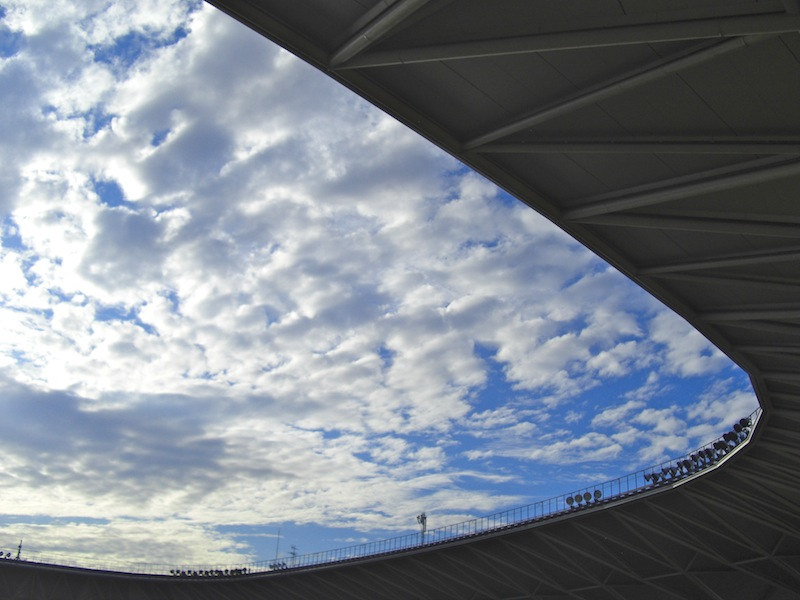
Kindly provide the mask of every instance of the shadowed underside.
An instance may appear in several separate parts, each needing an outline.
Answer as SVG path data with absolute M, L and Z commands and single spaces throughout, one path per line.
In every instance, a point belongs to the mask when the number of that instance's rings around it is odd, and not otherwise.
M 8 561 L 0 562 L 0 597 L 18 599 L 361 599 L 476 599 L 570 598 L 593 599 L 779 599 L 800 597 L 800 315 L 800 7 L 797 1 L 437 0 L 212 0 L 213 4 L 332 76 L 486 176 L 564 229 L 688 320 L 750 375 L 764 413 L 752 442 L 722 468 L 671 489 L 532 526 L 445 545 L 341 565 L 215 581 L 125 575 L 46 567 Z

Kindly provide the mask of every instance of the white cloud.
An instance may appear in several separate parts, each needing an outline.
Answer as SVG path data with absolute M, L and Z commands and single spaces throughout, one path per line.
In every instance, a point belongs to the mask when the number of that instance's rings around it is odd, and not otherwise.
M 666 409 L 656 409 L 650 408 L 640 411 L 632 420 L 636 423 L 653 427 L 653 431 L 663 434 L 673 434 L 682 431 L 685 427 L 686 423 L 675 415 L 677 409 L 674 406 Z
M 608 408 L 599 413 L 592 419 L 592 427 L 606 427 L 618 425 L 625 422 L 626 418 L 634 411 L 637 411 L 645 406 L 645 402 L 638 400 L 630 400 L 623 404 Z
M 581 463 L 607 460 L 615 458 L 622 450 L 622 446 L 611 438 L 602 434 L 591 432 L 584 435 L 566 440 L 555 441 L 544 446 L 534 448 L 524 453 L 525 458 L 546 463 L 561 464 Z
M 655 343 L 662 344 L 666 347 L 666 367 L 669 372 L 685 376 L 707 375 L 718 372 L 730 364 L 724 354 L 712 345 L 698 332 L 692 328 L 682 319 L 673 313 L 663 309 L 650 323 L 650 336 Z
M 691 432 L 695 439 L 707 439 L 710 430 L 714 432 L 711 437 L 717 437 L 732 427 L 735 422 L 742 418 L 749 416 L 758 406 L 754 396 L 750 390 L 743 387 L 741 383 L 732 378 L 716 380 L 699 398 L 697 402 L 687 406 L 686 411 L 689 417 L 703 423 Z
M 176 557 L 188 566 L 229 564 L 235 556 L 241 561 L 255 559 L 248 552 L 247 546 L 230 536 L 222 535 L 210 528 L 201 528 L 181 519 L 164 519 L 156 522 L 158 535 L 154 535 L 154 523 L 131 520 L 106 521 L 102 519 L 85 521 L 77 519 L 70 519 L 41 524 L 10 524 L 0 525 L 0 536 L 5 540 L 23 539 L 21 556 L 27 560 L 52 560 L 61 564 L 75 564 L 100 568 L 119 566 L 113 557 L 126 556 L 131 563 L 164 566 L 177 566 Z M 16 547 L 9 546 L 2 549 L 15 555 Z

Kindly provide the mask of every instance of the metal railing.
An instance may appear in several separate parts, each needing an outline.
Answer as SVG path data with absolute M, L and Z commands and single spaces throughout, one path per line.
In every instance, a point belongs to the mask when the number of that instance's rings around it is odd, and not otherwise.
M 524 527 L 542 521 L 565 516 L 584 510 L 620 502 L 633 496 L 680 484 L 702 472 L 718 466 L 748 439 L 762 413 L 759 407 L 749 416 L 738 421 L 733 429 L 706 445 L 684 455 L 612 480 L 578 489 L 552 498 L 489 515 L 426 531 L 337 549 L 289 557 L 278 560 L 260 561 L 230 565 L 181 566 L 145 563 L 114 564 L 90 560 L 77 560 L 35 553 L 25 552 L 24 560 L 35 563 L 137 574 L 164 575 L 183 577 L 233 577 L 251 574 L 307 568 L 379 556 L 437 545 L 489 534 L 512 528 Z

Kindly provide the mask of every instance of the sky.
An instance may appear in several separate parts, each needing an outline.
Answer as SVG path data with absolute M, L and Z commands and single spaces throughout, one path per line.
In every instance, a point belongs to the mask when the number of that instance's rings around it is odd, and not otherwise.
M 430 529 L 547 498 L 658 463 L 711 441 L 757 406 L 748 378 L 687 324 L 549 222 L 341 86 L 206 4 L 190 1 L 5 0 L 0 9 L 0 494 L 0 549 L 53 556 L 173 564 L 231 564 L 283 555 L 293 546 L 302 554 L 418 531 L 415 516 L 425 510 Z

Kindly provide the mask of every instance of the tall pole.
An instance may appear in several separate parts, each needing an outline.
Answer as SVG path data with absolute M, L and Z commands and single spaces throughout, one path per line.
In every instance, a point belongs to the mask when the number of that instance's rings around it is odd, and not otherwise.
M 23 540 L 21 539 L 18 546 L 18 551 L 16 556 L 16 560 L 20 560 L 22 544 Z
M 425 540 L 424 538 L 427 528 L 427 517 L 425 512 L 420 513 L 422 514 L 417 515 L 416 519 L 421 528 L 420 544 L 424 544 Z

